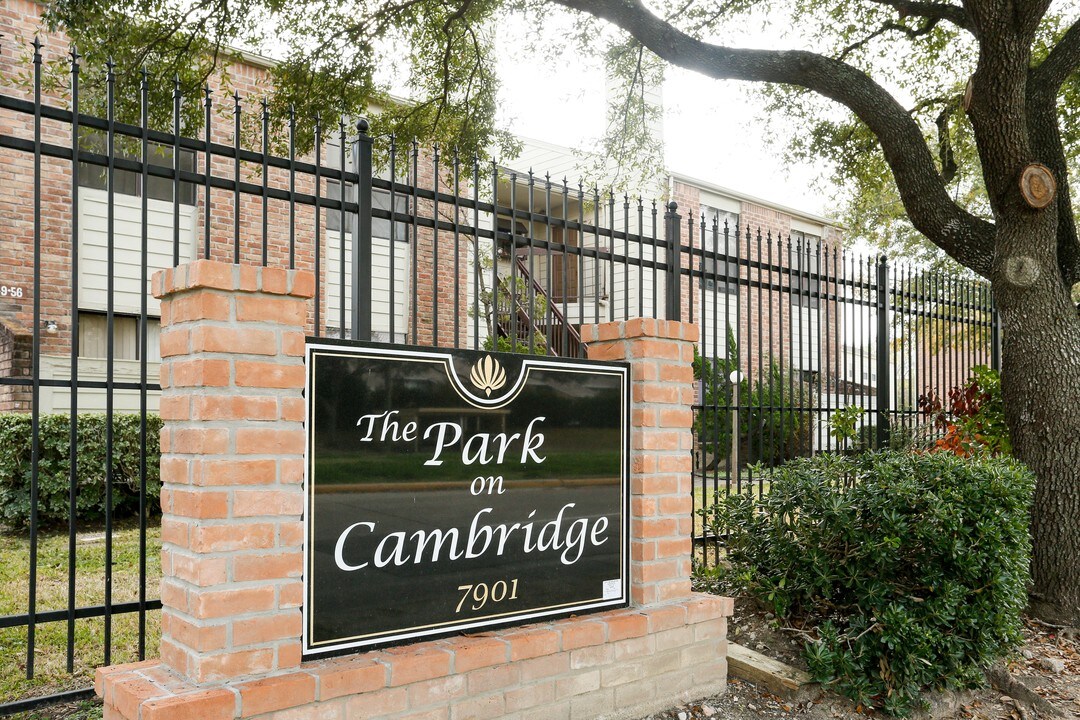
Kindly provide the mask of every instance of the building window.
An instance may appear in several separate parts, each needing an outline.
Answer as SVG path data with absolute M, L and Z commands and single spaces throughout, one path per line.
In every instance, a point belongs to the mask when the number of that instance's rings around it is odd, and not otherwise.
M 565 300 L 569 302 L 575 302 L 579 300 L 580 280 L 579 265 L 581 258 L 577 253 L 569 250 L 565 252 L 552 251 L 550 256 L 552 279 L 552 300 L 558 302 Z M 564 243 L 569 247 L 578 247 L 578 234 L 576 230 L 557 227 L 551 227 L 551 242 L 560 244 Z
M 714 256 L 705 256 L 703 284 L 706 290 L 735 294 L 738 288 L 738 279 L 740 275 L 738 256 L 740 234 L 738 214 L 705 205 L 700 209 L 703 219 L 703 249 Z
M 103 359 L 108 357 L 108 326 L 106 314 L 94 312 L 79 312 L 78 357 Z M 113 360 L 140 360 L 141 345 L 139 332 L 140 324 L 138 317 L 125 315 L 113 315 Z M 160 322 L 158 318 L 147 317 L 147 360 L 151 362 L 160 362 L 159 340 L 160 336 Z
M 372 237 L 390 239 L 392 226 L 394 239 L 399 242 L 407 242 L 408 223 L 400 221 L 392 223 L 389 219 L 372 217 Z M 342 231 L 342 211 L 328 208 L 325 212 L 325 226 L 328 231 L 338 232 Z M 372 188 L 372 208 L 389 212 L 390 208 L 390 192 Z M 327 200 L 341 200 L 341 183 L 335 180 L 327 182 Z M 394 199 L 394 212 L 398 214 L 407 214 L 407 197 L 401 193 L 396 193 Z M 346 212 L 344 216 L 344 234 L 352 236 L 357 220 L 356 213 Z M 356 203 L 356 186 L 352 183 L 345 183 L 346 195 L 344 203 Z
M 79 162 L 79 186 L 101 190 L 108 190 L 108 168 L 101 165 Z M 114 193 L 141 197 L 143 193 L 141 172 L 113 169 Z M 174 181 L 170 178 L 148 175 L 146 179 L 146 196 L 151 199 L 173 202 Z M 173 169 L 173 147 L 151 142 L 147 160 L 149 165 Z M 106 135 L 99 131 L 91 131 L 80 139 L 80 151 L 105 155 L 107 148 Z M 116 158 L 136 161 L 140 160 L 141 146 L 130 138 L 119 138 L 115 139 L 114 150 Z M 196 205 L 196 190 L 194 184 L 186 181 L 179 184 L 179 203 L 189 205 Z M 195 151 L 180 149 L 180 171 L 195 172 Z
M 791 297 L 792 304 L 804 307 L 817 308 L 820 302 L 820 280 L 815 276 L 820 274 L 819 255 L 821 240 L 820 236 L 793 230 L 790 236 L 789 258 Z

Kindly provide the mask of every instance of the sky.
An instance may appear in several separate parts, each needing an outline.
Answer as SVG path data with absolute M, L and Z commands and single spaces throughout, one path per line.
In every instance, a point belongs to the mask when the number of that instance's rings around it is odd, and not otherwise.
M 784 137 L 771 144 L 766 136 L 763 103 L 753 95 L 751 83 L 713 80 L 698 74 L 668 66 L 663 87 L 665 148 L 667 169 L 809 213 L 828 215 L 830 199 L 812 185 L 822 172 L 821 166 L 785 164 L 781 156 Z M 539 28 L 509 24 L 498 27 L 499 71 L 502 82 L 499 124 L 519 135 L 577 148 L 590 148 L 603 133 L 606 114 L 604 73 L 598 58 L 583 58 L 572 52 L 561 53 L 555 63 L 528 49 L 529 39 L 560 33 L 559 23 Z M 776 44 L 751 33 L 742 40 L 742 46 L 768 47 Z

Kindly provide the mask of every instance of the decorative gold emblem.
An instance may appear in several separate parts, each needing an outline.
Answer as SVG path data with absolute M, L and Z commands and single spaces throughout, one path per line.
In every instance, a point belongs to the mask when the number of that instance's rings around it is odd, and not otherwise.
M 493 390 L 498 390 L 506 384 L 506 373 L 497 361 L 489 355 L 485 357 L 474 366 L 470 374 L 470 379 L 475 386 L 484 391 L 486 396 L 490 397 Z

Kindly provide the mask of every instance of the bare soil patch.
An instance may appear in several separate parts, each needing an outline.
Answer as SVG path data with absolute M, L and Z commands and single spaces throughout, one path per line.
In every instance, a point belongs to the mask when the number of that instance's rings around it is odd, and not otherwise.
M 1052 627 L 1031 619 L 1025 619 L 1024 646 L 1003 665 L 1011 677 L 1038 696 L 1050 702 L 1063 718 L 1080 718 L 1080 641 L 1074 629 Z M 845 698 L 824 691 L 814 700 L 795 702 L 777 697 L 738 680 L 730 680 L 725 695 L 705 698 L 656 713 L 641 720 L 773 720 L 795 717 L 811 720 L 864 720 L 867 716 L 886 717 L 881 713 L 856 707 Z M 985 687 L 966 692 L 936 693 L 928 697 L 930 707 L 921 717 L 941 720 L 1036 720 L 1051 716 L 1022 697 L 1014 698 L 987 683 Z M 741 611 L 737 602 L 735 617 L 729 622 L 729 640 L 801 669 L 807 669 L 802 655 L 803 639 L 813 635 L 812 629 L 782 626 L 772 615 L 758 609 Z

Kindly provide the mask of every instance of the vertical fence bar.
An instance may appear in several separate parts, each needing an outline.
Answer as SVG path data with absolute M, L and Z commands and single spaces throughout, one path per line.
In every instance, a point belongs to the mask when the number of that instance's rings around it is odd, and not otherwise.
M 147 437 L 148 345 L 147 330 L 148 326 L 149 248 L 149 157 L 150 149 L 148 140 L 149 128 L 149 88 L 147 71 L 144 67 L 141 72 L 140 95 L 141 156 L 142 160 L 140 238 L 140 307 L 138 336 L 139 346 L 139 489 L 138 624 L 138 660 L 144 660 L 146 651 L 146 582 L 147 560 L 146 542 L 147 534 Z
M 701 348 L 706 349 L 701 355 L 701 362 L 695 370 L 696 379 L 698 383 L 698 394 L 693 403 L 693 429 L 695 433 L 695 442 L 692 462 L 691 489 L 693 518 L 698 517 L 698 512 L 708 504 L 705 485 L 706 455 L 705 430 L 707 422 L 704 405 L 705 388 L 708 381 L 705 370 L 710 359 L 707 350 L 708 344 L 705 336 L 706 318 L 705 302 L 702 302 L 698 316 L 700 324 L 699 342 Z M 694 220 L 693 213 L 688 213 L 688 238 L 690 247 L 689 266 L 693 269 L 695 241 L 698 235 Z M 698 539 L 704 541 L 705 533 L 704 522 L 699 535 L 696 521 L 691 525 L 692 547 L 696 547 Z M 701 238 L 702 253 L 699 259 L 699 286 L 704 292 L 704 234 Z M 692 274 L 690 283 L 691 307 L 691 317 L 694 303 L 695 288 Z M 698 497 L 699 481 L 701 497 Z
M 554 235 L 552 227 L 553 221 L 552 215 L 551 192 L 552 188 L 550 173 L 546 173 L 545 177 L 544 200 L 544 239 L 546 243 L 545 262 L 545 282 L 547 302 L 545 313 L 545 341 L 548 354 L 562 354 L 553 352 L 554 344 L 555 302 L 553 276 Z M 564 244 L 561 257 L 565 259 L 565 242 L 570 231 L 564 221 L 562 228 L 561 238 Z M 564 193 L 562 201 L 564 212 L 567 204 L 567 199 Z M 562 276 L 564 279 L 562 293 L 565 297 L 565 271 Z M 559 328 L 558 333 L 563 334 L 563 328 Z M 560 348 L 566 348 L 565 342 Z
M 372 276 L 371 272 L 373 251 L 372 228 L 372 154 L 373 142 L 369 132 L 369 122 L 362 118 L 357 123 L 357 143 L 353 153 L 354 171 L 358 176 L 357 187 L 358 218 L 353 236 L 351 289 L 352 339 L 372 340 Z M 389 284 L 390 299 L 388 311 L 390 318 L 390 342 L 394 342 L 395 292 L 394 260 L 396 255 L 396 224 L 393 219 L 395 208 L 395 197 L 393 181 L 394 145 L 391 141 L 391 168 L 389 262 L 390 271 Z
M 681 320 L 681 292 L 680 288 L 681 268 L 680 242 L 679 238 L 681 225 L 680 223 L 681 217 L 677 211 L 679 207 L 675 201 L 671 201 L 664 216 L 665 222 L 665 238 L 667 249 L 668 272 L 667 285 L 667 297 L 666 318 L 670 320 Z
M 74 673 L 74 654 L 77 533 L 78 467 L 78 381 L 79 293 L 78 280 L 80 263 L 79 248 L 79 153 L 80 139 L 79 80 L 80 68 L 78 50 L 73 46 L 71 50 L 71 101 L 72 113 L 71 146 L 72 150 L 71 183 L 72 203 L 70 244 L 71 260 L 71 329 L 69 389 L 70 393 L 69 440 L 68 592 L 66 631 L 66 669 L 69 674 Z
M 731 259 L 730 231 L 725 223 L 724 242 L 724 284 L 723 303 L 724 309 L 723 338 L 721 332 L 719 304 L 721 281 L 718 275 L 720 246 L 718 216 L 714 215 L 711 223 L 712 253 L 710 268 L 712 279 L 711 296 L 713 309 L 712 360 L 713 405 L 711 409 L 714 426 L 713 443 L 716 459 L 713 469 L 713 494 L 719 493 L 719 465 L 721 432 L 722 422 L 729 422 L 729 433 L 734 431 L 734 425 L 730 423 L 733 397 L 727 377 L 718 377 L 719 363 L 719 349 L 723 347 L 727 363 L 725 367 L 731 368 L 735 353 L 728 342 L 729 331 L 734 338 L 733 329 L 729 327 L 731 297 L 730 293 Z M 725 478 L 725 496 L 730 494 L 732 481 L 730 443 L 723 450 L 729 452 Z M 725 399 L 723 411 L 726 417 L 719 417 L 721 390 Z M 702 213 L 702 233 L 706 231 L 706 219 Z M 738 293 L 738 285 L 736 281 L 734 290 Z
M 235 89 L 233 94 L 234 106 L 233 110 L 234 118 L 234 139 L 233 151 L 234 155 L 233 174 L 233 224 L 234 264 L 240 264 L 241 244 L 240 236 L 241 196 L 240 184 L 241 162 L 240 158 L 241 150 L 241 120 L 242 110 L 239 93 Z
M 922 291 L 925 272 L 917 271 L 913 274 L 912 283 L 913 293 L 909 317 L 910 327 L 908 333 L 917 354 L 913 362 L 913 384 L 916 407 L 915 425 L 919 424 L 919 412 L 922 408 L 919 402 L 923 395 L 923 386 L 925 374 L 925 355 L 919 342 L 919 336 L 921 332 L 921 318 L 923 298 Z
M 432 205 L 432 219 L 433 223 L 432 236 L 432 265 L 431 269 L 432 285 L 431 311 L 432 315 L 432 347 L 439 347 L 439 272 L 440 268 L 439 243 L 439 179 L 440 149 L 437 142 L 433 146 L 432 168 L 433 166 L 432 185 L 433 196 Z
M 533 199 L 535 183 L 535 175 L 530 167 L 527 177 L 527 228 L 525 236 L 526 242 L 526 269 L 524 281 L 524 297 L 526 304 L 525 314 L 527 319 L 527 325 L 526 332 L 528 333 L 527 350 L 528 354 L 535 354 L 535 327 L 536 319 L 535 315 L 534 260 Z M 517 264 L 515 256 L 514 264 Z
M 211 193 L 212 161 L 212 90 L 207 84 L 204 88 L 204 172 L 204 252 L 203 256 L 206 260 L 211 258 L 211 216 L 212 212 Z
M 563 321 L 558 333 L 561 342 L 564 356 L 570 345 L 570 333 L 569 318 L 570 306 L 569 301 L 570 263 L 570 228 L 569 224 L 570 188 L 564 175 L 563 180 L 563 253 L 562 257 L 563 271 L 563 286 L 560 290 L 563 296 Z M 582 286 L 578 284 L 578 297 L 581 297 Z M 581 256 L 578 256 L 578 268 L 582 266 Z M 578 318 L 583 315 L 579 311 Z M 577 212 L 581 212 L 580 205 Z
M 288 251 L 289 269 L 295 269 L 296 229 L 296 202 L 295 198 L 296 186 L 295 152 L 296 144 L 295 140 L 296 130 L 296 116 L 295 107 L 290 105 L 289 111 L 288 130 L 289 206 L 289 228 Z M 318 303 L 318 297 L 316 293 L 316 306 Z M 316 325 L 316 332 L 319 330 Z
M 40 373 L 41 287 L 41 144 L 41 116 L 42 45 L 36 36 L 33 42 L 34 101 L 33 222 L 33 248 L 34 258 L 33 281 L 34 290 L 33 305 L 31 403 L 31 433 L 30 536 L 28 594 L 26 677 L 30 679 L 34 678 L 37 598 L 38 523 L 37 508 L 39 490 L 38 461 L 40 454 L 39 421 Z
M 418 198 L 419 180 L 418 166 L 419 146 L 418 141 L 414 138 L 411 144 L 411 175 L 409 184 L 411 209 L 412 213 L 411 220 L 411 260 L 411 316 L 412 344 L 419 344 L 418 311 L 419 299 L 417 285 L 418 277 L 419 213 Z
M 322 254 L 322 238 L 321 234 L 322 220 L 321 192 L 322 186 L 322 146 L 323 140 L 322 131 L 321 114 L 317 113 L 314 119 L 314 146 L 315 162 L 314 185 L 314 240 L 313 244 L 314 256 L 314 298 L 314 336 L 321 336 L 323 332 L 323 325 L 321 321 L 321 308 L 323 300 L 321 289 L 323 285 L 321 268 Z
M 268 263 L 268 248 L 269 244 L 268 231 L 268 209 L 269 205 L 268 180 L 269 169 L 268 165 L 269 155 L 269 112 L 267 99 L 263 98 L 261 102 L 261 156 L 262 166 L 261 170 L 262 190 L 261 217 L 261 238 L 262 242 L 261 255 L 261 265 L 265 267 Z
M 390 181 L 389 196 L 390 216 L 389 276 L 388 280 L 389 342 L 396 343 L 396 249 L 397 221 L 395 217 L 397 205 L 397 188 L 396 165 L 397 156 L 396 135 L 391 133 L 389 151 L 389 171 Z M 370 172 L 360 171 L 361 185 L 358 189 L 358 201 L 362 194 L 363 187 L 365 182 L 362 178 L 366 175 L 370 178 Z M 359 260 L 354 247 L 353 261 L 355 265 Z M 357 308 L 360 304 L 354 299 L 352 307 Z M 353 324 L 354 329 L 359 326 L 355 317 Z M 358 285 L 354 277 L 353 287 L 357 289 Z M 405 234 L 408 239 L 408 229 L 405 227 Z M 361 231 L 358 223 L 357 234 Z M 368 313 L 370 317 L 370 308 Z
M 107 68 L 107 154 L 108 158 L 107 175 L 107 254 L 106 323 L 107 327 L 105 441 L 106 446 L 105 467 L 105 517 L 104 640 L 104 664 L 111 664 L 112 634 L 112 590 L 113 570 L 112 566 L 113 534 L 112 494 L 115 348 L 115 198 L 115 84 L 114 65 L 110 59 Z M 207 188 L 209 188 L 209 134 L 207 140 Z M 209 231 L 209 213 L 207 213 L 207 228 Z M 209 193 L 206 201 L 209 208 Z
M 740 469 L 742 403 L 744 399 L 741 392 L 743 379 L 748 380 L 748 371 L 746 375 L 742 373 L 744 340 L 742 332 L 742 280 L 741 273 L 743 256 L 742 251 L 741 234 L 737 231 L 734 238 L 735 244 L 734 282 L 736 311 L 735 316 L 734 347 L 729 356 L 729 364 L 735 375 L 722 378 L 721 382 L 728 383 L 733 379 L 731 396 L 732 415 L 731 429 L 732 443 L 729 464 L 729 476 L 728 495 L 731 491 L 731 482 L 733 478 L 736 492 L 742 492 L 742 478 Z M 725 241 L 724 253 L 730 254 L 731 246 Z M 748 248 L 750 231 L 748 225 L 745 233 Z M 749 283 L 746 290 L 749 294 Z M 715 287 L 719 289 L 719 283 Z
M 655 199 L 651 205 L 650 213 L 651 230 L 650 234 L 652 242 L 652 259 L 653 263 L 651 268 L 652 290 L 651 294 L 652 298 L 652 316 L 657 318 L 659 309 L 659 301 L 657 287 L 658 274 L 656 244 L 658 212 Z M 690 321 L 692 324 L 692 306 L 690 310 Z M 692 268 L 692 258 L 688 266 Z M 677 253 L 681 252 L 681 243 Z M 680 298 L 680 308 L 681 306 L 681 296 Z
M 707 244 L 707 238 L 711 238 L 711 254 L 704 266 L 710 282 L 702 291 L 704 306 L 707 302 L 712 309 L 711 331 L 711 344 L 705 345 L 707 354 L 711 361 L 708 373 L 701 372 L 711 391 L 711 400 L 706 398 L 703 404 L 712 424 L 712 433 L 709 439 L 713 453 L 713 460 L 711 466 L 712 494 L 714 498 L 718 495 L 720 484 L 720 461 L 722 457 L 720 445 L 722 419 L 718 416 L 720 400 L 718 391 L 724 386 L 718 385 L 717 372 L 719 366 L 720 342 L 724 341 L 725 357 L 730 363 L 730 355 L 726 353 L 726 331 L 723 341 L 718 333 L 720 313 L 720 305 L 717 294 L 719 261 L 717 256 L 719 239 L 715 216 L 712 225 L 712 233 L 709 232 L 705 213 L 700 213 L 703 252 Z M 727 312 L 728 297 L 725 292 L 724 301 L 724 311 Z M 725 490 L 731 490 L 728 482 L 730 475 L 725 477 Z M 703 482 L 707 488 L 709 478 L 705 477 Z M 725 257 L 725 271 L 727 268 L 727 261 Z
M 518 352 L 518 311 L 518 281 L 516 244 L 517 204 L 517 173 L 511 171 L 509 181 L 509 207 L 510 213 L 508 247 L 508 259 L 510 273 L 508 295 L 508 321 L 507 325 L 511 352 Z
M 834 311 L 838 311 L 838 306 L 834 306 L 831 298 L 835 295 L 831 290 L 836 272 L 834 265 L 830 264 L 830 248 L 826 246 L 824 252 L 823 276 L 825 311 L 824 325 L 826 329 L 825 342 L 826 351 L 821 361 L 823 368 L 821 374 L 825 399 L 823 416 L 826 424 L 830 422 L 836 409 L 834 397 L 836 393 L 835 370 L 833 363 L 836 351 L 835 340 L 837 333 L 835 329 L 838 321 L 833 318 Z M 832 449 L 831 434 L 825 433 L 827 449 Z M 822 437 L 819 429 L 817 437 Z M 819 413 L 819 418 L 823 415 Z
M 609 265 L 609 293 L 610 297 L 608 319 L 613 322 L 616 318 L 616 277 L 615 268 L 616 258 L 615 253 L 614 220 L 615 214 L 614 193 L 609 191 L 608 196 L 608 224 L 607 233 L 609 240 L 609 247 L 611 258 Z M 597 207 L 599 207 L 599 191 L 594 186 L 594 194 L 597 199 Z M 599 213 L 597 211 L 597 220 L 596 225 L 599 229 Z
M 453 348 L 460 348 L 460 328 L 462 323 L 460 315 L 460 311 L 462 306 L 460 280 L 461 275 L 460 230 L 460 159 L 458 150 L 455 146 L 453 153 L 452 169 L 453 177 L 453 216 L 452 220 L 454 253 L 454 306 L 453 318 L 454 322 L 453 341 Z
M 795 284 L 793 269 L 796 258 L 793 254 L 791 235 L 787 236 L 786 252 L 783 246 L 782 234 L 778 232 L 778 253 L 781 266 L 781 283 L 786 273 L 785 294 L 781 295 L 780 335 L 787 340 L 788 350 L 787 372 L 785 374 L 784 351 L 780 352 L 779 394 L 781 399 L 780 406 L 780 434 L 788 425 L 791 411 L 789 406 L 793 392 L 792 379 L 794 375 L 794 333 L 796 325 L 794 318 L 797 311 L 794 300 Z M 784 336 L 784 313 L 786 309 L 788 334 Z M 783 391 L 786 377 L 787 393 Z
M 886 255 L 881 255 L 877 264 L 877 368 L 877 394 L 876 398 L 877 412 L 876 444 L 879 449 L 887 446 L 889 435 L 889 420 L 888 413 L 890 398 L 889 356 L 890 304 L 889 281 L 889 268 Z
M 600 298 L 606 297 L 610 308 L 611 302 L 610 292 L 605 295 L 600 287 L 600 275 L 603 271 L 600 265 L 600 191 L 593 185 L 593 252 L 597 254 L 593 262 L 593 281 L 595 285 L 595 292 L 596 300 L 593 304 L 593 322 L 598 325 L 600 321 Z M 581 244 L 585 244 L 583 238 Z
M 473 201 L 473 216 L 472 220 L 473 244 L 473 272 L 474 276 L 473 309 L 473 324 L 474 330 L 473 349 L 478 350 L 480 346 L 480 297 L 483 278 L 480 250 L 479 223 L 479 205 L 480 185 L 479 156 L 474 152 L 472 163 L 473 167 L 473 181 L 472 185 Z
M 629 319 L 630 313 L 630 258 L 631 254 L 630 249 L 629 208 L 629 197 L 624 192 L 623 209 L 623 283 L 624 288 L 623 309 L 623 320 Z M 612 223 L 614 236 L 614 220 Z M 639 287 L 638 292 L 642 291 Z
M 577 259 L 578 284 L 576 290 L 578 305 L 578 319 L 579 325 L 584 321 L 586 313 L 585 308 L 587 293 L 585 267 L 584 242 L 584 232 L 581 217 L 584 210 L 583 197 L 583 187 L 579 181 L 578 188 L 578 231 L 576 237 L 576 243 L 572 246 Z M 584 351 L 579 342 L 577 355 L 584 357 Z M 568 316 L 564 313 L 564 326 L 568 326 L 569 322 Z M 563 345 L 569 350 L 569 340 Z M 569 334 L 569 326 L 566 333 Z
M 694 242 L 696 237 L 694 215 L 691 211 L 687 216 L 687 227 L 688 245 L 684 248 L 687 254 L 688 279 L 687 277 L 688 316 L 687 320 L 690 324 L 695 324 L 695 287 L 694 260 L 695 249 Z M 653 226 L 655 227 L 658 216 L 654 201 L 653 208 Z M 656 268 L 654 264 L 654 289 L 656 284 Z M 654 316 L 659 313 L 654 308 Z M 697 314 L 700 318 L 700 309 Z M 656 294 L 654 291 L 654 299 Z
M 491 183 L 491 195 L 492 213 L 491 220 L 492 242 L 491 269 L 491 286 L 490 290 L 491 302 L 491 314 L 489 323 L 490 343 L 492 349 L 498 349 L 499 317 L 499 293 L 498 260 L 499 231 L 498 226 L 498 187 L 499 183 L 498 176 L 498 165 L 492 160 L 491 165 L 492 178 Z
M 941 335 L 941 326 L 938 316 L 941 309 L 941 278 L 935 274 L 930 279 L 930 301 L 927 314 L 927 323 L 930 348 L 928 355 L 928 361 L 932 378 L 934 393 L 944 404 L 948 398 L 943 386 L 944 380 L 942 369 L 942 364 L 939 357 L 940 349 L 943 345 Z
M 807 373 L 810 353 L 812 349 L 810 342 L 810 326 L 811 311 L 809 295 L 810 285 L 810 238 L 800 231 L 798 242 L 799 251 L 797 268 L 798 280 L 797 294 L 793 295 L 793 299 L 797 299 L 798 303 L 797 315 L 798 319 L 799 351 L 797 368 L 793 363 L 792 369 L 798 397 L 796 407 L 801 409 L 806 407 L 805 377 Z M 797 452 L 804 452 L 802 436 L 798 440 Z M 798 410 L 794 413 L 797 419 L 802 411 Z
M 780 284 L 778 278 L 774 283 L 774 242 L 770 231 L 766 236 L 769 299 L 768 314 L 768 329 L 769 367 L 768 388 L 770 403 L 775 406 L 771 409 L 771 420 L 775 419 L 778 415 L 774 402 L 776 381 L 774 367 L 773 349 L 775 345 L 776 338 L 774 334 L 774 314 L 778 314 L 774 309 L 782 295 L 779 290 Z M 777 431 L 777 422 L 771 421 L 769 428 L 769 447 L 776 448 L 778 444 Z
M 815 366 L 811 375 L 812 381 L 810 396 L 818 407 L 815 412 L 807 413 L 813 420 L 810 425 L 809 439 L 810 453 L 813 454 L 819 443 L 820 432 L 818 426 L 821 420 L 820 408 L 822 394 L 828 403 L 827 388 L 822 379 L 826 377 L 827 359 L 826 353 L 828 342 L 822 343 L 822 302 L 823 272 L 822 257 L 823 251 L 822 238 L 818 237 L 815 241 L 816 256 L 813 269 L 815 277 L 811 284 L 811 311 L 816 320 L 816 360 Z M 825 312 L 828 315 L 828 307 L 826 303 Z M 829 327 L 826 321 L 825 326 Z
M 638 317 L 644 317 L 644 262 L 645 248 L 643 228 L 643 205 L 640 195 L 637 202 L 637 224 L 638 228 L 637 239 L 639 264 L 638 265 Z M 655 225 L 650 234 L 651 246 L 650 253 L 654 262 L 657 258 L 655 239 L 656 231 Z M 654 282 L 652 293 L 655 303 L 656 288 Z M 671 256 L 669 252 L 668 257 L 669 264 Z
M 346 237 L 349 219 L 346 215 L 345 204 L 349 197 L 348 188 L 345 177 L 346 159 L 346 127 L 344 117 L 339 119 L 338 151 L 338 168 L 341 174 L 339 181 L 339 201 L 341 205 L 338 211 L 338 295 L 339 303 L 337 323 L 338 327 L 338 338 L 352 337 L 353 333 L 352 329 L 356 325 L 350 325 L 350 333 L 346 335 L 347 322 L 346 317 L 346 283 L 349 275 L 345 260 L 346 252 Z M 358 232 L 358 222 L 352 224 L 352 237 Z M 356 155 L 356 147 L 353 151 L 354 160 Z M 351 289 L 348 295 L 351 301 Z M 351 320 L 351 311 L 348 318 Z M 354 185 L 355 190 L 359 185 Z M 359 215 L 357 210 L 357 221 Z
M 179 75 L 174 76 L 173 99 L 173 143 L 172 147 L 173 159 L 173 172 L 172 185 L 173 201 L 172 205 L 173 213 L 173 267 L 178 266 L 180 262 L 180 197 L 181 183 L 180 179 L 181 165 L 180 139 L 181 133 L 181 108 L 182 96 Z
M 771 463 L 773 450 L 771 444 L 767 447 L 764 442 L 764 418 L 771 418 L 772 408 L 772 397 L 770 393 L 767 401 L 762 397 L 760 389 L 763 383 L 764 361 L 765 352 L 763 346 L 764 335 L 763 330 L 763 279 L 761 271 L 761 260 L 762 236 L 759 228 L 756 234 L 756 250 L 752 259 L 757 262 L 756 284 L 757 334 L 757 351 L 756 356 L 757 364 L 756 383 L 759 390 L 757 395 L 758 415 L 758 449 L 763 461 Z M 759 495 L 764 494 L 763 479 L 760 475 L 758 484 Z M 752 462 L 754 457 L 752 449 L 749 454 Z M 748 278 L 751 273 L 748 266 Z M 751 396 L 753 399 L 753 391 L 751 387 Z M 749 435 L 753 436 L 753 428 Z
M 754 343 L 755 335 L 752 321 L 754 308 L 754 291 L 750 263 L 751 256 L 752 238 L 748 232 L 746 239 L 746 253 L 744 257 L 747 261 L 746 299 L 744 308 L 747 326 L 745 340 L 746 353 L 744 357 L 740 357 L 740 366 L 745 361 L 746 370 L 745 375 L 747 386 L 745 401 L 747 405 L 745 416 L 747 423 L 747 432 L 745 437 L 746 447 L 746 455 L 742 462 L 752 469 L 754 446 L 753 411 L 752 405 L 754 398 L 752 390 L 755 379 L 754 374 L 754 362 L 755 352 Z M 753 470 L 749 469 L 749 485 L 753 489 Z M 743 438 L 740 431 L 739 440 L 739 448 L 741 453 Z M 760 227 L 757 234 L 760 238 Z

